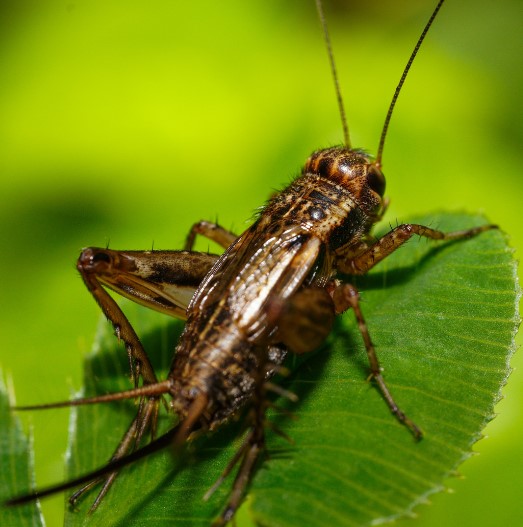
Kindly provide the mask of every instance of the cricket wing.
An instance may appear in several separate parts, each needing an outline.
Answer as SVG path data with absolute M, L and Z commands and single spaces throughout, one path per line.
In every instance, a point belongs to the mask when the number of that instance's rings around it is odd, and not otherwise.
M 322 245 L 320 240 L 299 226 L 293 225 L 287 228 L 273 229 L 278 235 L 267 237 L 268 228 L 255 224 L 240 237 L 219 259 L 201 284 L 188 309 L 198 311 L 202 314 L 211 310 L 219 309 L 218 305 L 229 312 L 233 320 L 250 341 L 256 341 L 266 335 L 275 325 L 280 310 L 287 299 L 298 290 L 314 267 L 320 254 Z

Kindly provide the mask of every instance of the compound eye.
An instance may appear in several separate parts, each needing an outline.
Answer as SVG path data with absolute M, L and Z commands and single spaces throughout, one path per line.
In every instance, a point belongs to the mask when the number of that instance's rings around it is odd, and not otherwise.
M 370 188 L 375 192 L 381 196 L 379 197 L 383 197 L 385 190 L 386 182 L 383 173 L 379 169 L 374 166 L 370 166 L 367 173 L 367 183 Z

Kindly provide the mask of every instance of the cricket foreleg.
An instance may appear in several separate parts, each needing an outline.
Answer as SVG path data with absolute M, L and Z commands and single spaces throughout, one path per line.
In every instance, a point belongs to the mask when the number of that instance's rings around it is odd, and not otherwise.
M 335 305 L 336 313 L 341 313 L 352 307 L 354 311 L 357 321 L 365 346 L 370 366 L 371 377 L 376 383 L 391 412 L 395 415 L 398 420 L 408 428 L 416 439 L 422 438 L 422 432 L 414 422 L 408 418 L 396 403 L 385 382 L 381 372 L 381 368 L 364 318 L 359 305 L 359 294 L 355 287 L 347 283 L 343 283 L 336 287 L 332 293 L 333 299 Z
M 451 232 L 447 233 L 424 226 L 416 224 L 402 224 L 395 228 L 380 239 L 374 244 L 356 256 L 340 254 L 337 263 L 337 268 L 341 273 L 355 275 L 363 275 L 385 258 L 400 247 L 414 235 L 418 235 L 430 239 L 448 241 L 470 238 L 475 236 L 485 231 L 498 228 L 496 225 L 485 225 L 469 229 Z
M 192 250 L 197 235 L 203 236 L 213 241 L 224 248 L 228 248 L 237 238 L 235 234 L 214 223 L 203 220 L 202 221 L 195 223 L 192 227 L 186 239 L 185 250 Z

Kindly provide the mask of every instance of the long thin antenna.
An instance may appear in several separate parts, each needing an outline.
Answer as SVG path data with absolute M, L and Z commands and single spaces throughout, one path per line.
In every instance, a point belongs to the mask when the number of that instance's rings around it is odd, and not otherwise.
M 321 0 L 316 0 L 316 4 L 319 17 L 323 30 L 325 42 L 329 58 L 336 94 L 343 130 L 345 146 L 349 149 L 351 148 L 348 128 L 344 106 L 339 85 L 338 77 L 333 53 L 329 34 L 324 14 Z
M 385 140 L 390 122 L 393 111 L 400 92 L 413 62 L 425 37 L 429 30 L 441 7 L 445 0 L 439 0 L 438 4 L 433 12 L 420 36 L 403 72 L 400 80 L 397 86 L 386 116 L 385 121 L 381 135 L 375 163 L 378 168 L 381 168 L 381 163 Z

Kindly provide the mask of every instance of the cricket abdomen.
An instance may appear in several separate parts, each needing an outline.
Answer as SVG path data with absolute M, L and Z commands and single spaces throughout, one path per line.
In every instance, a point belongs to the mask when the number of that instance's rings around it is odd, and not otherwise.
M 184 354 L 186 347 L 183 342 L 184 334 L 169 375 L 173 382 L 174 410 L 183 418 L 192 403 L 201 393 L 207 395 L 208 405 L 199 423 L 205 428 L 213 429 L 239 410 L 252 395 L 260 370 L 260 358 L 256 352 L 258 348 L 244 339 L 237 325 L 229 321 L 226 325 L 215 327 L 205 333 L 205 337 L 193 344 L 188 354 Z

